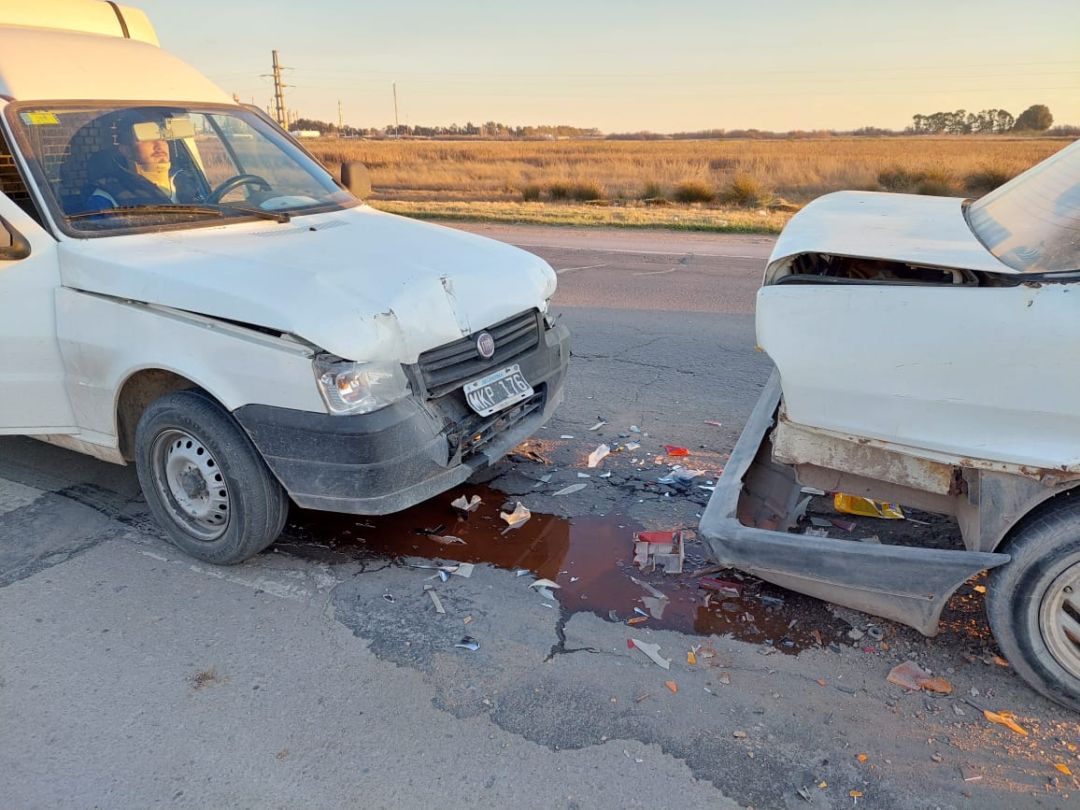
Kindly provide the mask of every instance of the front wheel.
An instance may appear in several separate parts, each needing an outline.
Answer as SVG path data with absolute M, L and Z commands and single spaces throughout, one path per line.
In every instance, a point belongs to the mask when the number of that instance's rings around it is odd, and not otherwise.
M 283 530 L 289 499 L 252 444 L 230 415 L 207 395 L 194 389 L 171 393 L 149 405 L 136 428 L 135 447 L 137 473 L 151 512 L 174 545 L 193 557 L 213 564 L 236 564 L 250 558 L 271 544 Z
M 1009 563 L 990 572 L 987 597 L 987 612 L 996 640 L 1015 671 L 1031 686 L 1050 699 L 1076 711 L 1080 711 L 1080 496 L 1062 496 L 1044 512 L 1020 524 L 1005 550 L 1013 556 Z

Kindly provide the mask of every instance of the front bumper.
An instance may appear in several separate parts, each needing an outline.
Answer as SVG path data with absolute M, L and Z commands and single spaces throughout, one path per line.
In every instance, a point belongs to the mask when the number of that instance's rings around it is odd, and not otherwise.
M 907 624 L 927 635 L 935 635 L 942 609 L 950 596 L 962 583 L 980 571 L 1007 563 L 1011 557 L 1005 554 L 870 544 L 790 533 L 796 507 L 803 494 L 792 468 L 773 461 L 770 436 L 781 400 L 780 378 L 774 372 L 748 421 L 702 517 L 699 529 L 717 563 L 752 573 L 762 579 L 797 592 Z
M 467 407 L 460 388 L 437 397 L 429 398 L 422 382 L 414 375 L 414 395 L 374 413 L 352 416 L 335 416 L 260 405 L 246 405 L 233 413 L 295 503 L 304 508 L 356 514 L 385 514 L 396 512 L 437 495 L 467 480 L 476 470 L 491 465 L 548 421 L 564 396 L 564 382 L 570 351 L 568 329 L 560 325 L 543 330 L 538 346 L 514 359 L 536 392 L 532 398 L 490 417 L 480 418 Z

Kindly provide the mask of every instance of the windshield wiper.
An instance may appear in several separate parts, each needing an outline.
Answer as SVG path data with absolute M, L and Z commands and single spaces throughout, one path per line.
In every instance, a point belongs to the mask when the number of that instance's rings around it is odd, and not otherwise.
M 224 217 L 224 212 L 218 208 L 194 205 L 177 204 L 163 205 L 156 205 L 120 206 L 66 215 L 69 220 L 83 219 L 99 216 L 159 215 L 175 213 L 190 214 L 201 214 Z
M 236 205 L 226 205 L 222 204 L 221 208 L 228 211 L 234 211 L 264 219 L 272 220 L 281 223 L 287 223 L 291 221 L 291 215 L 283 211 L 273 211 L 262 209 Z

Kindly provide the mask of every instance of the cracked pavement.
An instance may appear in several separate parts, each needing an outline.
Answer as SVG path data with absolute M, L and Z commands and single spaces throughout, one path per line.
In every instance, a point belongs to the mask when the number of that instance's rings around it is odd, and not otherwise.
M 931 639 L 879 620 L 884 641 L 846 641 L 869 617 L 770 590 L 772 603 L 747 583 L 748 596 L 724 602 L 723 610 L 759 610 L 761 622 L 822 642 L 783 650 L 780 634 L 754 639 L 650 621 L 628 628 L 634 599 L 608 607 L 587 601 L 595 559 L 586 575 L 584 556 L 609 553 L 635 527 L 693 526 L 708 493 L 655 485 L 656 463 L 633 465 L 633 452 L 586 472 L 583 457 L 601 441 L 627 442 L 630 424 L 644 436 L 639 462 L 666 442 L 720 466 L 770 371 L 767 358 L 753 350 L 752 302 L 769 239 L 700 235 L 472 226 L 472 230 L 527 246 L 564 270 L 555 305 L 576 336 L 566 405 L 534 444 L 552 464 L 510 458 L 487 475 L 494 521 L 502 501 L 522 502 L 535 514 L 520 534 L 433 551 L 412 531 L 422 526 L 293 512 L 286 534 L 272 549 L 244 565 L 219 569 L 185 558 L 160 538 L 129 471 L 23 438 L 0 437 L 0 794 L 6 807 L 1074 807 L 1080 786 L 1052 764 L 1067 761 L 1079 773 L 1077 719 L 1031 692 L 995 658 L 975 588 L 963 587 L 948 609 L 942 635 Z M 956 691 L 947 698 L 911 694 L 884 682 L 891 665 L 910 658 L 945 676 Z M 1013 711 L 1031 736 L 985 723 L 972 703 Z M 479 561 L 469 577 L 450 575 L 444 583 L 432 568 L 434 555 Z M 556 601 L 546 600 L 516 570 L 542 571 L 564 583 Z M 665 672 L 626 643 L 632 637 L 659 645 L 671 668 Z M 423 586 L 434 584 L 446 614 L 437 614 Z M 698 592 L 652 581 L 691 602 Z M 586 489 L 564 497 L 553 492 L 577 480 Z M 466 635 L 480 641 L 476 651 L 455 647 Z M 535 556 L 549 546 L 559 550 L 551 559 Z

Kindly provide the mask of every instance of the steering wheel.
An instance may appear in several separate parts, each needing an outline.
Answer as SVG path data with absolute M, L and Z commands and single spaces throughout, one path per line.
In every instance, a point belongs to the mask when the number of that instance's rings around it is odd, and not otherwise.
M 243 185 L 252 185 L 263 191 L 271 191 L 272 187 L 263 177 L 254 174 L 242 173 L 229 178 L 221 183 L 208 195 L 207 202 L 219 204 L 226 194 Z

